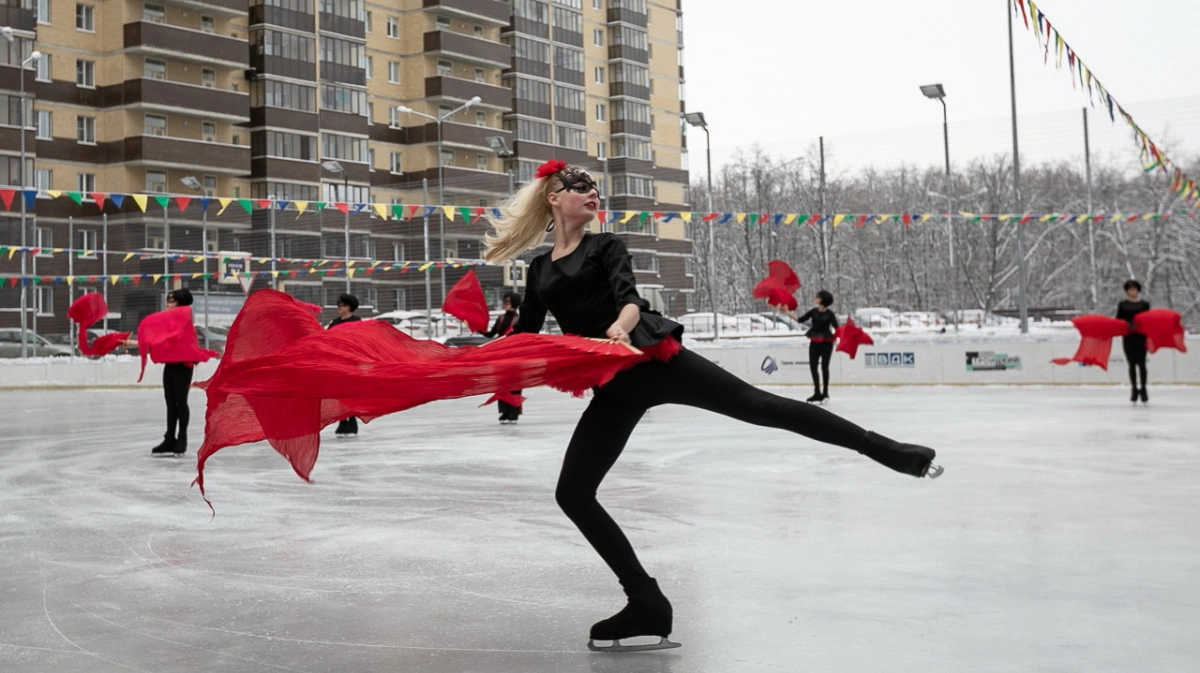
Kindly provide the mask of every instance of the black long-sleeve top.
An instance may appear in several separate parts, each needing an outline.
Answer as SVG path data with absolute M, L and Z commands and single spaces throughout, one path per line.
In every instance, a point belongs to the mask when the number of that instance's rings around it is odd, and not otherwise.
M 337 317 L 332 320 L 327 327 L 328 330 L 339 325 L 354 322 L 361 321 L 360 317 L 353 314 L 346 318 Z
M 508 334 L 517 314 L 516 310 L 508 310 L 498 317 L 489 331 L 483 333 L 483 336 L 490 337 L 498 337 Z
M 832 339 L 834 331 L 838 326 L 838 322 L 836 316 L 832 310 L 821 311 L 814 307 L 797 319 L 798 323 L 811 322 L 810 329 L 806 332 L 805 336 L 811 338 L 815 338 Z
M 637 305 L 642 311 L 640 320 L 630 333 L 630 340 L 635 347 L 647 347 L 658 343 L 671 334 L 680 339 L 684 328 L 675 322 L 648 311 L 648 305 L 637 292 L 631 257 L 622 241 L 612 233 L 591 234 L 586 232 L 576 249 L 558 260 L 552 260 L 549 252 L 537 256 L 529 265 L 525 298 L 521 306 L 517 331 L 536 333 L 542 329 L 547 311 L 554 315 L 564 333 L 593 338 L 606 338 L 608 330 L 617 319 L 622 308 L 629 304 Z
M 1151 307 L 1149 302 L 1144 300 L 1132 301 L 1127 299 L 1121 301 L 1118 305 L 1116 316 L 1119 319 L 1127 321 L 1132 327 L 1134 316 L 1142 312 L 1148 311 Z

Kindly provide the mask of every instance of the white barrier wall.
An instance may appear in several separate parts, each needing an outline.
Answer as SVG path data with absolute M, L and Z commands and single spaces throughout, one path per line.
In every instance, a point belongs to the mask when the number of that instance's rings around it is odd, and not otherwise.
M 1127 367 L 1119 342 L 1115 341 L 1108 371 L 1073 363 L 1063 366 L 1051 364 L 1050 359 L 1072 357 L 1078 343 L 1063 342 L 990 343 L 896 343 L 861 348 L 853 361 L 843 353 L 834 353 L 830 366 L 831 381 L 835 384 L 897 385 L 930 384 L 1128 384 Z M 787 345 L 743 348 L 735 347 L 716 348 L 699 346 L 692 349 L 753 384 L 768 385 L 812 385 L 807 346 L 793 343 Z M 1200 354 L 1185 354 L 1172 350 L 1161 350 L 1147 359 L 1150 383 L 1177 383 L 1200 384 Z M 1200 340 L 1190 340 L 1190 344 L 1200 346 Z
M 1074 364 L 1059 367 L 1050 363 L 1052 358 L 1070 358 L 1078 342 L 1043 341 L 1039 342 L 1003 342 L 895 343 L 860 348 L 855 361 L 836 351 L 831 361 L 831 380 L 835 385 L 1005 384 L 1128 384 L 1126 364 L 1119 341 L 1115 341 L 1108 371 Z M 78 358 L 46 358 L 26 362 L 12 361 L 0 362 L 0 389 L 39 387 L 97 387 L 137 385 L 139 362 L 132 357 L 95 361 Z M 732 344 L 719 348 L 696 346 L 692 349 L 751 383 L 765 385 L 811 385 L 807 345 L 790 340 L 777 346 L 738 347 Z M 1200 384 L 1200 353 L 1186 354 L 1164 349 L 1148 357 L 1150 383 L 1175 383 Z M 148 364 L 142 385 L 161 386 L 161 365 Z M 194 381 L 210 378 L 217 365 L 215 361 L 197 365 Z M 1188 344 L 1200 349 L 1200 339 L 1190 339 Z

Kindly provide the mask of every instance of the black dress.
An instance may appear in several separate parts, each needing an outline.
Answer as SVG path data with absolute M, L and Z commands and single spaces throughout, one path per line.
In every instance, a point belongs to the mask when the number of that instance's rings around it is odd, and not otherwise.
M 498 317 L 489 331 L 483 333 L 485 337 L 493 338 L 504 336 L 513 331 L 517 313 L 515 309 L 506 311 Z M 500 412 L 500 422 L 516 422 L 523 411 L 521 406 L 514 405 L 500 399 L 497 404 Z M 521 390 L 513 390 L 511 394 L 520 395 Z
M 824 311 L 814 308 L 798 318 L 797 323 L 810 322 L 810 328 L 806 333 L 806 337 L 810 338 L 809 356 L 810 372 L 814 385 L 814 401 L 828 398 L 828 390 L 830 371 L 830 363 L 834 348 L 834 331 L 838 326 L 836 315 L 828 308 Z M 824 378 L 822 383 L 821 374 Z
M 357 418 L 352 416 L 339 422 L 334 434 L 339 436 L 350 435 L 356 435 L 358 430 Z M 332 320 L 327 327 L 328 330 L 340 325 L 353 322 L 362 321 L 359 316 L 352 314 L 344 319 L 340 315 Z
M 1140 395 L 1145 391 L 1147 375 L 1146 360 L 1147 352 L 1145 335 L 1131 331 L 1127 336 L 1123 337 L 1123 349 L 1128 365 L 1130 382 L 1134 390 Z M 1140 313 L 1150 310 L 1150 303 L 1144 300 L 1132 301 L 1126 299 L 1121 301 L 1118 305 L 1116 317 L 1129 323 L 1132 331 L 1134 317 Z M 1140 384 L 1138 380 L 1138 373 L 1141 377 Z

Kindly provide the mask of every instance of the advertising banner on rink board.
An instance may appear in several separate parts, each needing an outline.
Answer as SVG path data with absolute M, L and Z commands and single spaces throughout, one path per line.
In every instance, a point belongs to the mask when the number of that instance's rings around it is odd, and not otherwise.
M 916 366 L 915 352 L 869 352 L 863 354 L 864 358 L 864 366 L 868 369 L 914 369 Z
M 1021 360 L 1019 356 L 1011 356 L 1007 354 L 990 351 L 978 351 L 976 352 L 966 352 L 966 370 L 970 372 L 975 371 L 998 371 L 1017 370 L 1021 369 Z

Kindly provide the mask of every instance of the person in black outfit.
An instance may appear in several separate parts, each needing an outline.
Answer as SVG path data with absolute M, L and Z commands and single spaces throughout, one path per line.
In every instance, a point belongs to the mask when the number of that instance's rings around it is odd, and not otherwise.
M 153 456 L 179 456 L 186 453 L 187 431 L 190 419 L 190 410 L 187 399 L 194 372 L 194 363 L 165 363 L 163 370 L 163 387 L 167 410 L 167 430 L 163 442 L 151 449 Z M 166 309 L 192 305 L 193 297 L 188 289 L 179 289 L 168 292 L 166 300 Z
M 926 447 L 900 443 L 866 430 L 825 410 L 757 389 L 689 350 L 683 349 L 668 360 L 650 359 L 618 374 L 608 384 L 594 389 L 594 396 L 582 416 L 567 447 L 556 490 L 556 501 L 618 578 L 629 601 L 620 612 L 591 626 L 589 648 L 596 640 L 615 641 L 640 635 L 661 637 L 660 643 L 638 650 L 676 646 L 665 640 L 672 630 L 672 605 L 639 561 L 628 539 L 597 500 L 597 489 L 622 452 L 634 428 L 649 408 L 668 403 L 691 405 L 757 425 L 784 429 L 816 440 L 855 450 L 894 470 L 917 477 L 938 476 L 942 469 L 932 464 L 936 452 Z M 638 293 L 630 255 L 621 239 L 611 233 L 588 233 L 599 205 L 595 182 L 586 171 L 550 161 L 503 206 L 499 217 L 489 218 L 496 231 L 487 235 L 486 260 L 498 264 L 542 243 L 546 231 L 554 231 L 553 249 L 532 260 L 517 332 L 539 332 L 549 310 L 566 333 L 586 337 L 615 339 L 643 350 L 675 350 L 684 328 L 652 311 Z
M 347 293 L 339 296 L 336 306 L 339 315 L 328 324 L 327 329 L 331 329 L 342 324 L 360 321 L 360 317 L 353 314 L 359 306 L 359 301 L 356 296 Z M 335 437 L 353 437 L 357 435 L 358 429 L 357 418 L 352 416 L 339 422 L 335 432 Z
M 833 295 L 824 289 L 817 293 L 814 301 L 817 306 L 796 319 L 800 323 L 811 322 L 810 328 L 805 335 L 810 339 L 809 356 L 810 371 L 814 385 L 814 393 L 806 402 L 823 402 L 829 399 L 828 392 L 830 362 L 835 344 L 834 330 L 838 327 L 836 315 L 830 308 L 833 303 Z M 823 385 L 818 372 L 818 367 L 823 377 Z
M 513 332 L 516 326 L 517 316 L 517 309 L 521 303 L 521 295 L 515 291 L 505 294 L 503 301 L 504 313 L 498 317 L 489 331 L 483 333 L 485 337 L 494 338 L 505 336 Z M 516 424 L 523 410 L 521 406 L 517 406 L 499 399 L 498 404 L 500 413 L 499 420 L 500 424 Z M 510 391 L 515 395 L 520 395 L 522 390 Z
M 1147 355 L 1146 338 L 1143 334 L 1133 332 L 1133 319 L 1137 314 L 1147 311 L 1151 308 L 1150 303 L 1140 298 L 1142 287 L 1137 280 L 1130 279 L 1123 284 L 1127 298 L 1118 304 L 1116 317 L 1130 323 L 1131 332 L 1123 338 L 1123 349 L 1128 365 L 1129 376 L 1132 388 L 1131 401 L 1135 403 L 1140 399 L 1144 403 L 1148 403 L 1146 359 Z M 1139 386 L 1138 375 L 1139 371 L 1141 377 Z

